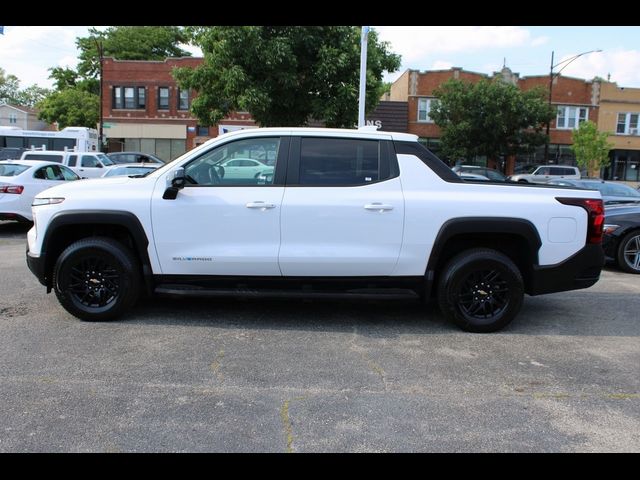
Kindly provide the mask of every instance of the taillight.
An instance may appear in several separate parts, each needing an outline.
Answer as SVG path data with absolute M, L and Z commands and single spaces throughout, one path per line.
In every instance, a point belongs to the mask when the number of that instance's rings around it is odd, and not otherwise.
M 20 194 L 24 191 L 24 186 L 20 185 L 0 185 L 0 193 L 15 194 Z
M 604 221 L 604 210 L 603 201 L 599 199 L 567 198 L 562 197 L 560 198 L 556 197 L 556 200 L 563 204 L 579 206 L 585 209 L 588 215 L 587 243 L 592 244 L 598 244 L 602 242 Z

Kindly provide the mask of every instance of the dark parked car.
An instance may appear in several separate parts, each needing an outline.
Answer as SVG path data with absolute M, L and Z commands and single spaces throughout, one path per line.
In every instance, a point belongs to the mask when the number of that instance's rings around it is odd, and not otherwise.
M 113 152 L 106 155 L 116 164 L 144 163 L 153 163 L 164 164 L 165 162 L 159 158 L 151 154 L 140 152 Z
M 506 182 L 508 178 L 498 170 L 492 169 L 485 167 L 469 165 L 457 165 L 451 169 L 459 175 L 464 174 L 480 175 L 491 181 L 495 181 Z
M 599 190 L 605 205 L 632 203 L 636 203 L 640 204 L 640 191 L 622 183 L 614 182 L 609 182 L 597 179 L 583 179 L 579 180 L 565 179 L 549 180 L 547 184 L 552 185 L 574 187 L 584 189 Z
M 605 210 L 605 220 L 603 242 L 603 248 L 607 257 L 612 260 L 623 270 L 630 273 L 640 274 L 640 205 L 622 205 L 608 206 Z
M 0 160 L 20 160 L 22 153 L 27 149 L 23 148 L 6 147 L 0 149 Z

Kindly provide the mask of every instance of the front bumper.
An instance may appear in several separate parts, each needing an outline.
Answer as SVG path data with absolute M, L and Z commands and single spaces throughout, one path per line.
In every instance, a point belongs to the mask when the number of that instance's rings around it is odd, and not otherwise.
M 45 275 L 45 264 L 44 257 L 40 256 L 35 256 L 31 254 L 27 247 L 26 255 L 27 265 L 30 271 L 37 277 L 39 281 L 42 285 L 47 286 Z
M 589 244 L 568 259 L 558 264 L 550 266 L 534 266 L 529 287 L 527 293 L 531 295 L 535 295 L 587 288 L 595 284 L 599 279 L 600 273 L 605 261 L 603 248 L 600 244 L 594 245 Z

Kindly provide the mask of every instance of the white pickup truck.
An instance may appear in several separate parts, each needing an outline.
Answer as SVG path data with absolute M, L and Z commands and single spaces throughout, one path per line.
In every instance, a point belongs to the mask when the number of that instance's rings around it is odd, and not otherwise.
M 38 194 L 33 205 L 34 226 L 28 233 L 28 267 L 69 312 L 84 320 L 112 320 L 127 311 L 142 293 L 205 296 L 255 296 L 321 298 L 436 298 L 445 316 L 467 331 L 490 332 L 506 326 L 518 313 L 525 293 L 534 295 L 589 287 L 598 281 L 604 258 L 601 243 L 604 213 L 599 192 L 503 183 L 466 183 L 409 134 L 356 130 L 289 128 L 266 128 L 232 132 L 211 140 L 144 177 L 89 180 L 55 187 Z M 225 177 L 225 166 L 234 158 L 251 159 L 266 165 L 258 175 L 254 167 Z

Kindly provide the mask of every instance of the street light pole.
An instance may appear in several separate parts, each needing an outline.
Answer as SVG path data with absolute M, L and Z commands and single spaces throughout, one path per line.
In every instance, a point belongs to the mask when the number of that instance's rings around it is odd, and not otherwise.
M 358 128 L 365 126 L 365 115 L 366 93 L 366 83 L 367 61 L 367 48 L 369 28 L 368 26 L 363 26 L 361 30 L 361 52 L 360 75 L 359 98 Z
M 548 103 L 550 109 L 552 106 L 552 100 L 553 82 L 556 77 L 560 75 L 561 71 L 578 58 L 589 53 L 602 52 L 602 50 L 598 49 L 584 52 L 576 55 L 555 65 L 554 64 L 554 51 L 552 51 L 550 68 L 549 79 L 549 98 Z M 549 153 L 550 131 L 550 124 L 551 120 L 548 120 L 546 127 L 546 136 L 547 136 L 545 145 L 544 158 L 545 164 L 549 164 Z M 553 73 L 553 69 L 563 64 L 565 64 L 557 73 Z
M 549 81 L 549 98 L 548 102 L 549 108 L 551 111 L 552 103 L 553 76 L 553 71 L 554 51 L 552 51 L 550 68 Z M 550 124 L 551 120 L 548 120 L 546 127 L 546 138 L 544 154 L 544 160 L 545 164 L 549 164 L 549 153 L 550 131 Z
M 99 151 L 102 151 L 103 145 L 103 44 L 96 39 L 96 44 L 99 56 L 99 73 L 100 77 L 99 108 L 99 134 L 98 139 L 99 147 Z

